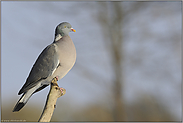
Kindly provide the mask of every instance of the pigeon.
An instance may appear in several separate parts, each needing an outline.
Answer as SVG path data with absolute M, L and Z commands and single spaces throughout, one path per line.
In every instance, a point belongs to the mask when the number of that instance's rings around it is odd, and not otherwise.
M 75 46 L 72 40 L 69 35 L 69 32 L 76 32 L 76 30 L 72 28 L 71 24 L 67 22 L 62 22 L 56 27 L 55 32 L 55 37 L 53 43 L 52 43 L 45 48 L 38 57 L 31 70 L 27 79 L 25 83 L 20 90 L 18 94 L 18 95 L 23 94 L 15 106 L 12 112 L 16 112 L 23 108 L 31 96 L 35 93 L 43 89 L 49 85 L 51 84 L 52 79 L 56 77 L 58 81 L 59 80 L 62 79 L 71 69 L 74 65 L 76 60 L 76 51 Z

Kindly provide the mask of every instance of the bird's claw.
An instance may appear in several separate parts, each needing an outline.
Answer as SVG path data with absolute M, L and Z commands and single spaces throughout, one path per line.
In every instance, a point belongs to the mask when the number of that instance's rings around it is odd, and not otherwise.
M 63 88 L 60 87 L 60 90 L 62 94 L 63 92 Z
M 55 79 L 58 81 L 58 77 L 56 75 Z

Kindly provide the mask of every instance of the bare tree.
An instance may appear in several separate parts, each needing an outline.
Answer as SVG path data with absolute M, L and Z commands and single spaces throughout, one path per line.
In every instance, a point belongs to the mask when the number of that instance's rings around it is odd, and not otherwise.
M 123 41 L 122 36 L 123 38 L 122 31 L 122 26 L 123 16 L 122 18 L 123 12 L 121 6 L 121 2 L 112 2 L 109 4 L 106 2 L 99 2 L 101 8 L 99 13 L 98 16 L 99 21 L 104 29 L 104 35 L 106 39 L 104 40 L 108 41 L 106 46 L 108 47 L 111 59 L 112 59 L 112 63 L 114 75 L 115 77 L 112 91 L 114 92 L 113 95 L 114 100 L 113 111 L 113 115 L 114 121 L 122 121 L 126 120 L 126 116 L 124 107 L 125 107 L 122 100 L 123 98 L 122 91 L 123 86 L 122 67 L 123 54 L 122 43 Z M 112 10 L 110 11 L 111 13 L 108 12 L 108 9 Z
M 112 96 L 114 101 L 112 114 L 113 114 L 114 121 L 128 121 L 127 116 L 125 108 L 126 107 L 123 93 L 124 89 L 124 84 L 123 69 L 122 65 L 124 60 L 124 56 L 125 50 L 124 52 L 123 45 L 124 39 L 123 30 L 128 19 L 129 14 L 133 14 L 133 12 L 139 10 L 140 7 L 147 3 L 144 3 L 134 2 L 128 10 L 124 11 L 123 9 L 122 2 L 99 2 L 99 12 L 97 18 L 103 29 L 103 35 L 105 39 L 106 43 L 105 43 L 107 48 L 109 51 L 110 57 L 112 61 L 112 64 L 114 76 L 112 91 L 113 92 L 113 96 Z

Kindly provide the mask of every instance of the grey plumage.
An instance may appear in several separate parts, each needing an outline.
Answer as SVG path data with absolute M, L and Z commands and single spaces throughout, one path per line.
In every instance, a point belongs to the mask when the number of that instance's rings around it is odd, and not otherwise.
M 75 47 L 71 39 L 68 34 L 68 33 L 72 31 L 75 32 L 75 31 L 68 22 L 63 22 L 58 25 L 55 30 L 55 37 L 54 42 L 46 47 L 41 53 L 37 59 L 31 70 L 31 71 L 26 81 L 26 82 L 20 90 L 18 94 L 19 95 L 23 93 L 22 97 L 19 100 L 15 106 L 13 110 L 13 112 L 15 111 L 19 111 L 27 102 L 32 95 L 33 94 L 41 90 L 50 84 L 52 79 L 55 77 L 58 77 L 58 81 L 59 80 L 65 76 L 73 66 L 75 62 L 76 58 L 76 52 Z

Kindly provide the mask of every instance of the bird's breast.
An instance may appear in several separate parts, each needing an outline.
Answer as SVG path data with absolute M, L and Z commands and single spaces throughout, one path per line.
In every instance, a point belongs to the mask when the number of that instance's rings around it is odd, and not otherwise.
M 59 79 L 63 78 L 69 71 L 74 65 L 76 60 L 76 50 L 74 44 L 69 36 L 68 35 L 67 39 L 63 39 L 62 41 L 57 43 L 56 45 L 56 49 L 58 54 L 58 58 L 60 65 L 56 70 L 54 74 L 56 75 L 54 76 L 58 76 Z

